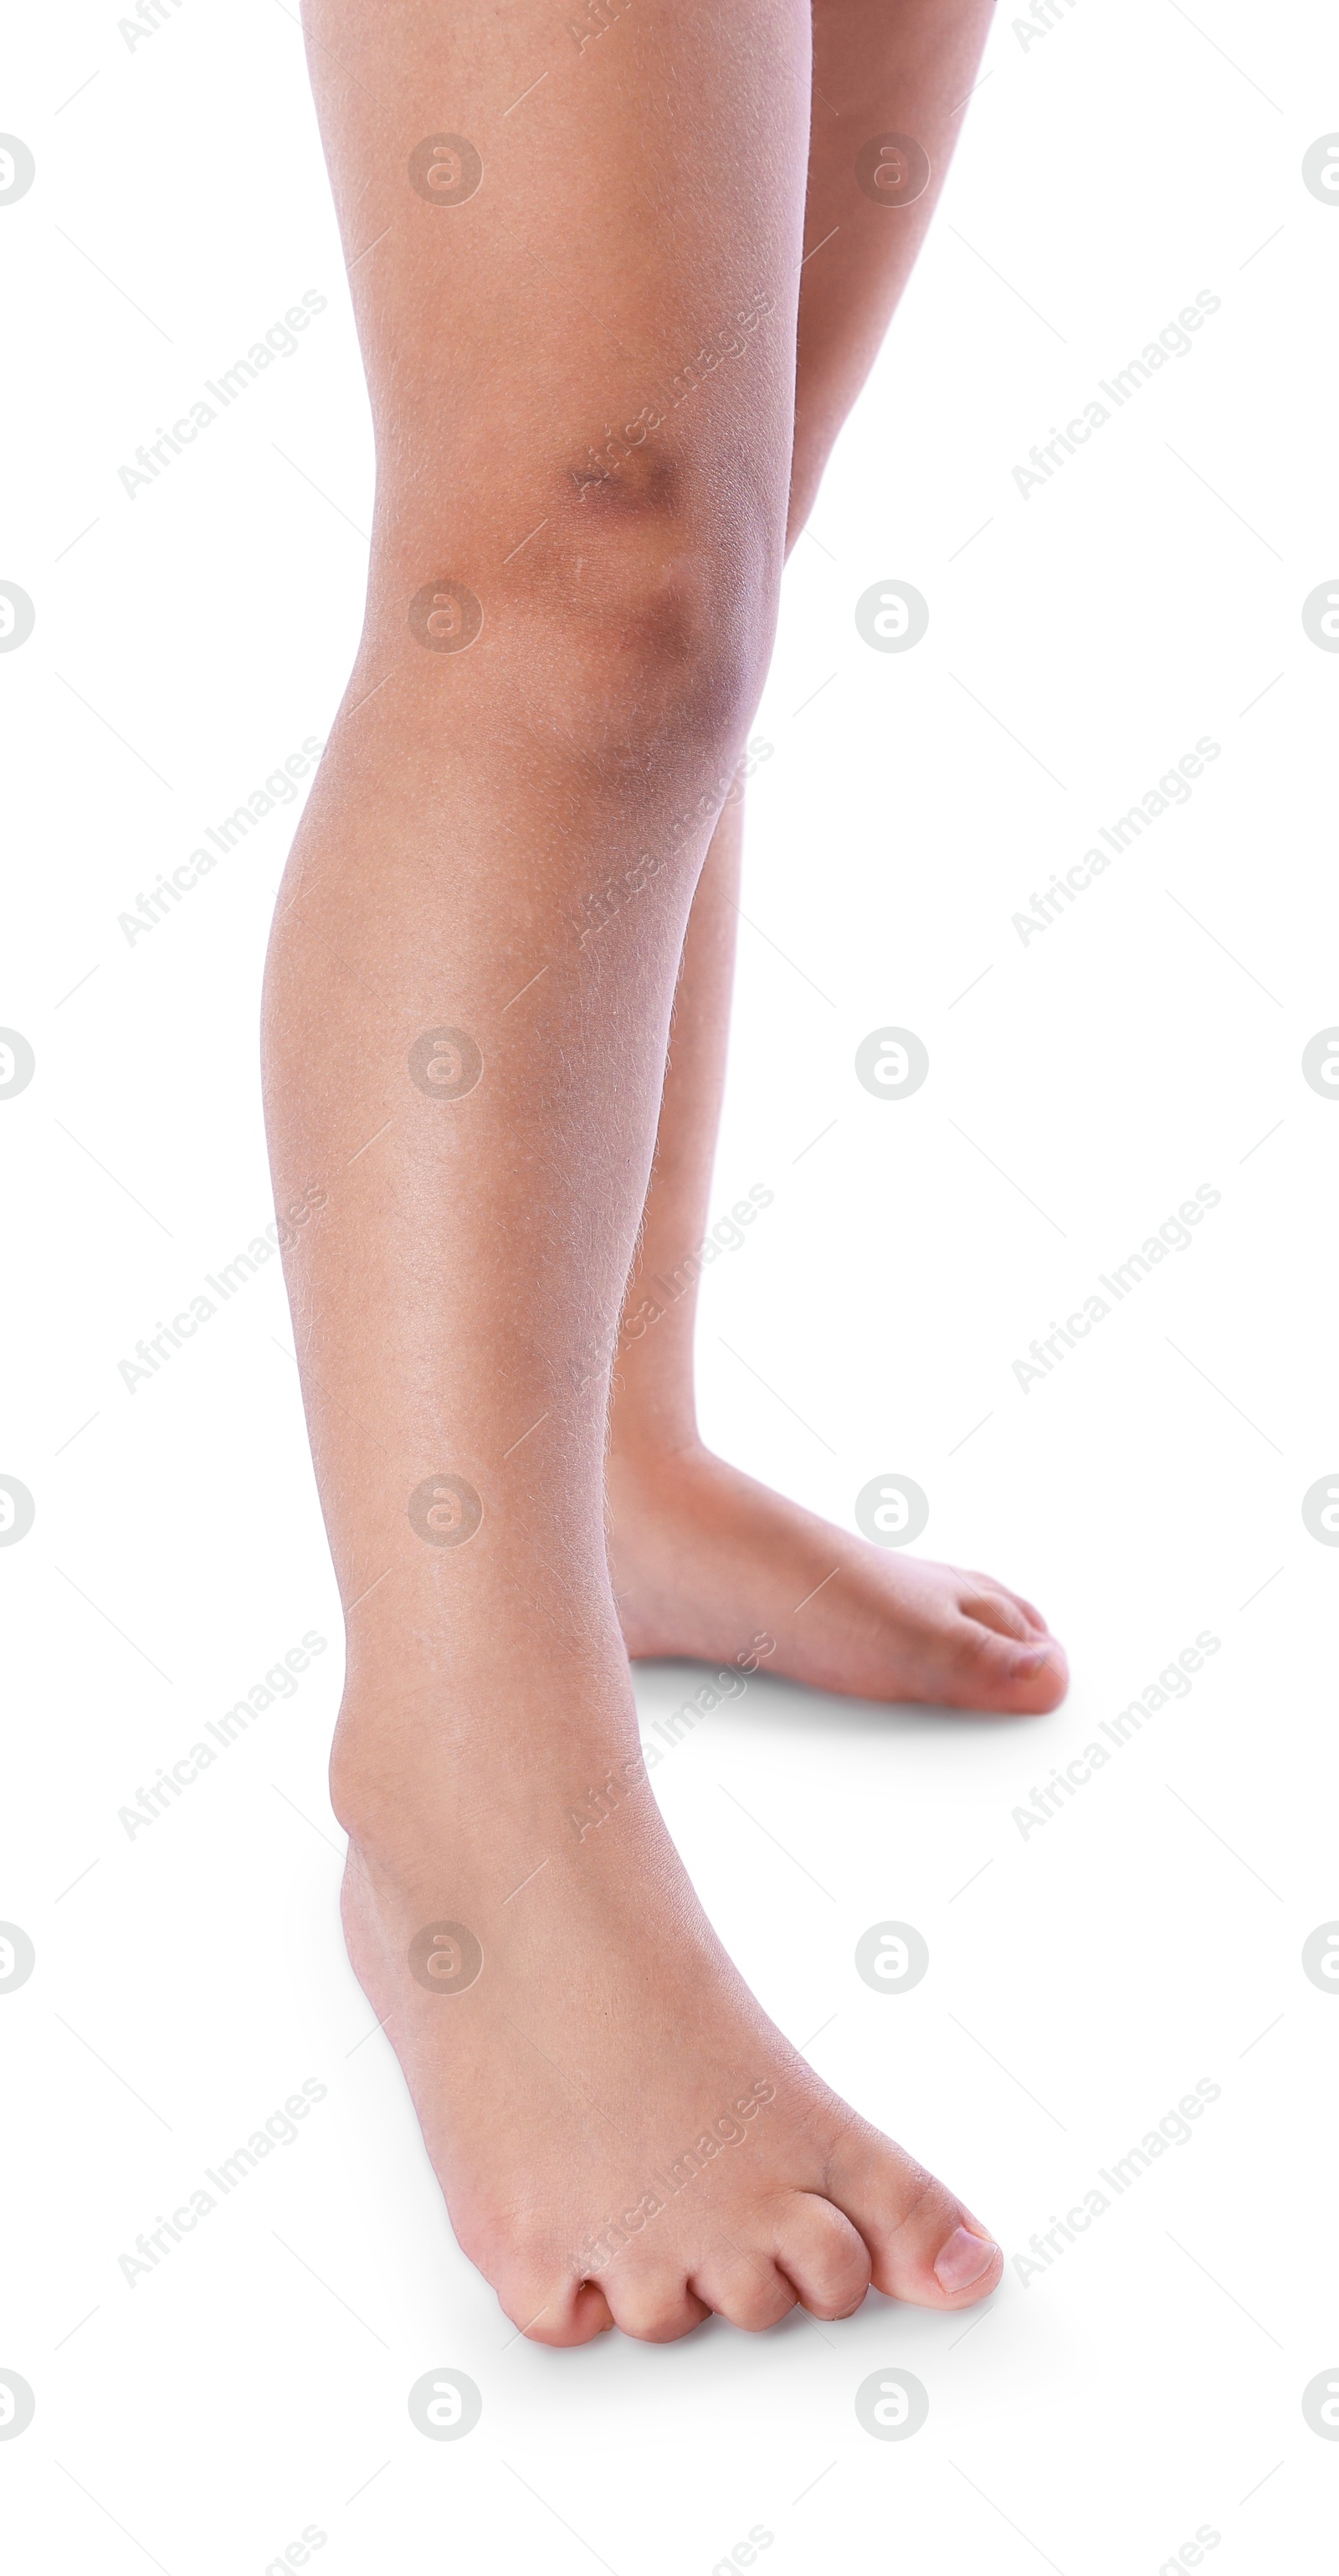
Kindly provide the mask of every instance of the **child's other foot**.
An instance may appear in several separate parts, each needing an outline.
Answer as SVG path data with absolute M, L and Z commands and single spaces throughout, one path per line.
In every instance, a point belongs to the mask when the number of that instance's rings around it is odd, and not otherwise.
M 1067 1659 L 1036 1608 L 992 1577 L 876 1548 L 776 1494 L 706 1451 L 698 1447 L 652 1457 L 614 1453 L 607 1462 L 611 1572 L 629 1655 L 728 1662 L 763 1631 L 778 1641 L 767 1668 L 825 1690 L 886 1702 L 911 1701 L 1009 1714 L 1046 1713 L 1060 1704 L 1068 1685 Z

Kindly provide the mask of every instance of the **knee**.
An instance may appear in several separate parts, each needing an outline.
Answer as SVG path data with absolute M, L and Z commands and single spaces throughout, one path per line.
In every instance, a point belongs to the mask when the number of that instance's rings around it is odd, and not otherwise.
M 483 492 L 456 521 L 464 584 L 477 600 L 477 643 L 468 654 L 474 681 L 520 701 L 527 730 L 625 790 L 673 765 L 729 752 L 757 704 L 771 647 L 784 536 L 783 510 L 738 459 L 703 462 L 667 451 L 648 435 L 625 452 L 557 457 L 518 506 L 514 490 Z
M 586 744 L 617 766 L 642 767 L 650 753 L 727 745 L 749 718 L 762 685 L 775 617 L 775 570 L 766 532 L 740 474 L 711 480 L 690 460 L 647 452 L 649 441 L 620 458 L 610 457 L 600 473 L 570 466 L 556 476 L 548 522 L 508 569 L 516 577 L 499 600 L 499 618 L 508 620 L 535 670 L 545 670 L 555 714 L 573 742 Z

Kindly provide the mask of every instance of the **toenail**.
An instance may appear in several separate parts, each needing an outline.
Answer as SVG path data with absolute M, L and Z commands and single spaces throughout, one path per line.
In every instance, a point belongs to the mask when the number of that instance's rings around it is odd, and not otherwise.
M 956 2292 L 969 2286 L 981 2277 L 994 2261 L 998 2250 L 995 2244 L 959 2226 L 940 2250 L 933 2267 L 941 2287 L 949 2292 Z

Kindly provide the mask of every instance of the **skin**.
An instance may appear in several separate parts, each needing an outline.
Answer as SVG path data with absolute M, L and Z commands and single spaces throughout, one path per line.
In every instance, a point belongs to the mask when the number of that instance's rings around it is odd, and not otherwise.
M 365 634 L 279 897 L 264 998 L 266 1115 L 313 1454 L 347 1626 L 347 1680 L 332 1760 L 332 1798 L 350 1837 L 343 1912 L 352 1962 L 400 2058 L 458 2238 L 521 2331 L 563 2345 L 608 2328 L 668 2340 L 714 2310 L 756 2329 L 800 2302 L 822 2318 L 851 2313 L 869 2286 L 938 2308 L 970 2304 L 996 2285 L 1002 2257 L 959 2199 L 822 2085 L 748 1994 L 705 1919 L 642 1775 L 627 1652 L 734 1652 L 755 1626 L 772 1628 L 781 1666 L 840 1688 L 1007 1708 L 1053 1705 L 1063 1681 L 1040 1617 L 988 1579 L 887 1561 L 706 1457 L 692 1428 L 688 1297 L 620 1370 L 605 1470 L 613 1353 L 643 1215 L 648 1266 L 702 1235 L 728 994 L 734 807 L 717 821 L 764 680 L 785 548 L 884 326 L 930 207 L 874 208 L 850 186 L 851 134 L 916 133 L 940 172 L 983 29 L 981 10 L 829 8 L 817 20 L 818 82 L 850 121 L 838 149 L 819 140 L 805 217 L 811 30 L 801 0 L 638 0 L 581 49 L 537 0 L 417 0 L 388 14 L 361 0 L 310 0 L 308 54 L 367 369 L 379 462 Z M 427 202 L 405 175 L 415 144 L 440 133 L 476 143 L 484 181 L 459 203 Z M 479 602 L 483 622 L 464 650 L 431 650 L 410 604 L 447 580 Z M 795 1579 L 837 1548 L 839 1609 L 794 1621 Z M 839 221 L 822 294 L 811 262 L 795 346 L 803 248 Z M 673 380 L 707 343 L 722 355 L 680 401 Z
M 707 1232 L 713 1156 L 724 1085 L 738 909 L 743 803 L 735 792 L 720 817 L 695 894 L 676 997 L 654 1168 L 615 1361 L 608 1467 L 610 1567 L 629 1654 L 725 1660 L 760 1630 L 777 1639 L 771 1669 L 819 1687 L 878 1700 L 909 1700 L 1013 1714 L 1046 1712 L 1063 1700 L 1069 1679 L 1064 1652 L 1033 1605 L 991 1576 L 881 1551 L 773 1493 L 705 1449 L 697 1431 L 693 1367 L 696 1279 L 683 1265 Z M 803 532 L 834 440 L 872 365 L 928 227 L 976 73 L 990 7 L 819 0 L 814 12 L 813 100 L 797 342 L 794 442 L 786 527 L 787 555 Z M 906 208 L 872 205 L 853 180 L 855 154 L 866 137 L 889 132 L 920 139 L 932 166 L 929 187 Z M 671 1303 L 654 1281 L 685 1282 Z

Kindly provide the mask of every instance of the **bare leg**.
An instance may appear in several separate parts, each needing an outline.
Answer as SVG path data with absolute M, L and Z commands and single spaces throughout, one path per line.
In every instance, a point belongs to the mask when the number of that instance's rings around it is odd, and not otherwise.
M 725 1066 L 742 816 L 737 800 L 724 809 L 696 892 L 677 994 L 653 1177 L 616 1360 L 609 1468 L 612 1573 L 629 1652 L 726 1658 L 759 1629 L 777 1637 L 774 1669 L 857 1695 L 1023 1712 L 1053 1708 L 1065 1693 L 1064 1654 L 1033 1607 L 992 1578 L 877 1550 L 769 1491 L 707 1452 L 698 1436 L 693 1390 L 694 1254 L 704 1235 Z M 834 439 L 871 365 L 930 219 L 989 19 L 991 0 L 903 0 L 818 0 L 814 20 L 814 96 L 801 298 L 788 550 L 804 525 Z M 931 185 L 906 208 L 870 202 L 854 176 L 859 146 L 883 132 L 919 140 L 931 162 Z
M 284 881 L 266 981 L 266 1109 L 315 1464 L 347 1621 L 348 1667 L 331 1790 L 351 1839 L 343 1905 L 351 1958 L 401 2060 L 459 2238 L 527 2333 L 570 2344 L 612 2323 L 655 2340 L 680 2334 L 711 2309 L 760 2327 L 801 2299 L 819 2315 L 848 2313 L 868 2284 L 932 2305 L 960 2306 L 995 2285 L 1002 2259 L 952 2195 L 821 2086 L 749 1996 L 703 1916 L 646 1785 L 604 1547 L 603 1449 L 611 1348 L 650 1169 L 674 982 L 701 856 L 762 681 L 784 548 L 809 67 L 804 0 L 640 0 L 591 53 L 563 59 L 547 9 L 479 0 L 309 0 L 309 53 L 368 371 L 380 466 L 367 621 L 358 661 Z M 568 926 L 611 880 L 627 896 L 597 942 Z M 589 465 L 612 420 L 622 452 L 611 473 Z M 666 393 L 693 359 L 702 377 L 692 394 Z

